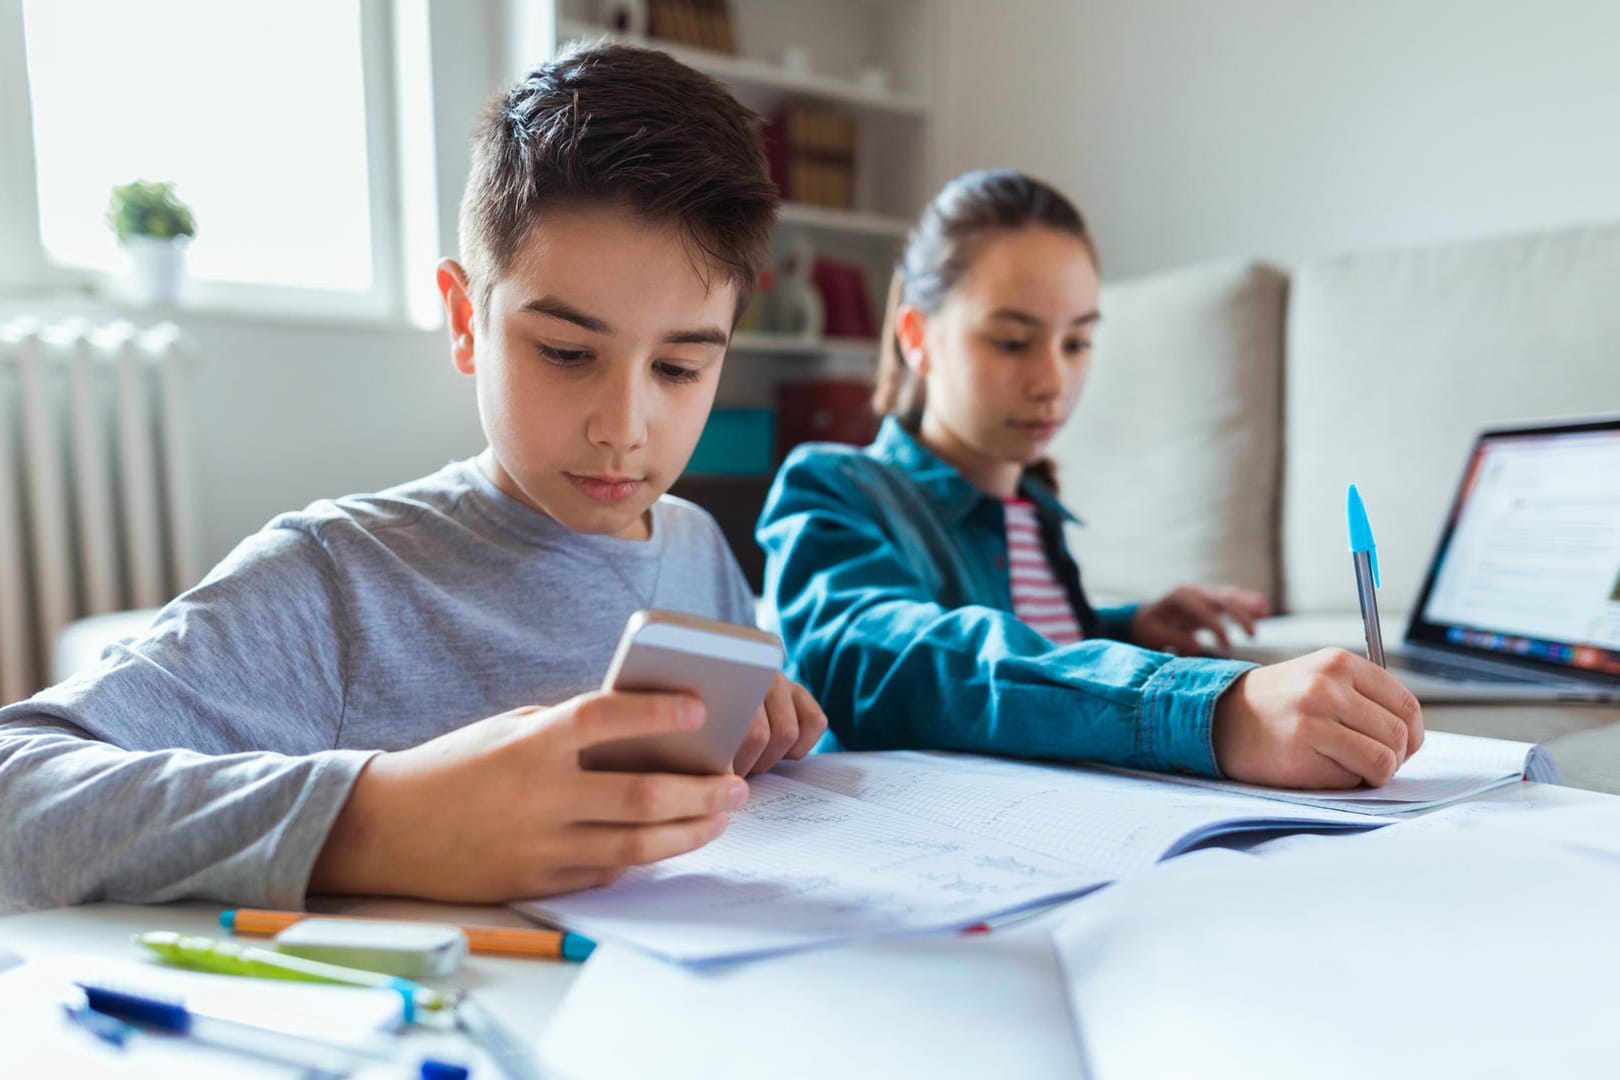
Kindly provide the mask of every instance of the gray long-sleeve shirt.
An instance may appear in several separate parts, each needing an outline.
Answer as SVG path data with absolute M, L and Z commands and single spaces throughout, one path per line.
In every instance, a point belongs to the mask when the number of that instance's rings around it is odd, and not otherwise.
M 654 506 L 650 541 L 579 534 L 505 496 L 471 459 L 383 493 L 322 502 L 276 519 L 236 548 L 203 582 L 165 607 L 144 636 L 109 649 L 98 667 L 0 711 L 0 912 L 105 899 L 149 903 L 193 896 L 274 908 L 300 907 L 314 860 L 363 765 L 376 751 L 401 749 L 517 706 L 556 703 L 599 685 L 624 622 L 639 607 L 666 608 L 739 622 L 753 622 L 753 596 L 712 518 L 690 503 L 666 496 Z

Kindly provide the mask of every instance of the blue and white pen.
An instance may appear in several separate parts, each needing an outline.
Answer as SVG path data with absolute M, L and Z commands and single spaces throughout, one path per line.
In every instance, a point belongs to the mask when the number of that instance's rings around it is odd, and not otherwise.
M 115 1041 L 110 1025 L 98 1025 L 93 1018 L 109 1019 L 142 1030 L 189 1038 L 231 1051 L 299 1068 L 325 1076 L 345 1076 L 359 1070 L 367 1060 L 393 1061 L 393 1048 L 329 1041 L 194 1012 L 179 1002 L 107 984 L 83 982 L 77 984 L 84 994 L 83 1008 L 69 1008 L 69 1016 L 108 1042 Z M 116 1039 L 120 1046 L 127 1037 L 127 1030 Z
M 1355 571 L 1359 604 L 1363 620 L 1368 659 L 1382 668 L 1385 664 L 1376 594 L 1380 581 L 1376 547 L 1363 502 L 1355 485 L 1351 484 L 1348 489 L 1347 508 L 1349 539 Z

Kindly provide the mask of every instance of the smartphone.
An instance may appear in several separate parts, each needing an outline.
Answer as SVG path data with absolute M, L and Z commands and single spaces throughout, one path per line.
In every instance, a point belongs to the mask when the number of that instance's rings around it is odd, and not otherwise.
M 786 653 L 778 636 L 752 627 L 663 610 L 644 609 L 631 616 L 617 646 L 603 684 L 605 690 L 688 692 L 702 699 L 707 714 L 705 724 L 698 730 L 612 741 L 588 747 L 579 755 L 582 767 L 595 770 L 675 773 L 709 775 L 726 773 L 782 665 Z

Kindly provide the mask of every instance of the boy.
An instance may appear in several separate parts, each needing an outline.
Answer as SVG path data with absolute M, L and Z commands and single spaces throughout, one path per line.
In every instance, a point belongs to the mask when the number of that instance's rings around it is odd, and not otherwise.
M 779 677 L 729 777 L 585 773 L 577 753 L 592 742 L 698 727 L 702 704 L 682 695 L 594 693 L 625 620 L 638 607 L 662 607 L 752 622 L 752 598 L 712 518 L 664 494 L 691 454 L 713 400 L 730 330 L 764 259 L 776 204 L 752 115 L 715 83 L 657 52 L 607 46 L 572 53 L 538 68 L 490 108 L 479 130 L 460 225 L 464 265 L 447 260 L 438 269 L 457 369 L 474 377 L 487 450 L 392 491 L 320 503 L 274 520 L 162 613 L 142 639 L 110 650 L 100 667 L 0 713 L 0 907 L 204 897 L 270 907 L 300 907 L 307 891 L 406 895 L 471 903 L 591 887 L 713 839 L 748 793 L 742 776 L 807 752 L 826 726 L 809 693 Z

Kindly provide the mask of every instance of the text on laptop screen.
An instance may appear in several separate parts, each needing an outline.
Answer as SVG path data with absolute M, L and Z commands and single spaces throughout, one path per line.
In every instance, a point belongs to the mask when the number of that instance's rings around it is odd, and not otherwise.
M 1422 622 L 1444 626 L 1449 642 L 1561 665 L 1620 673 L 1620 429 L 1597 431 L 1488 436 L 1478 445 L 1450 526 L 1450 536 L 1422 612 Z

